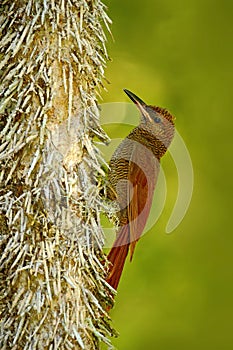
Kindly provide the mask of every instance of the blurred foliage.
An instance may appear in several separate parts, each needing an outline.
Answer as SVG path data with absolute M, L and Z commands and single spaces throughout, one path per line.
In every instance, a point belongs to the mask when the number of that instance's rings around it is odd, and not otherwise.
M 137 246 L 133 262 L 126 265 L 120 285 L 116 305 L 112 313 L 115 324 L 121 335 L 114 343 L 119 350 L 137 350 L 146 349 L 169 350 L 203 349 L 222 350 L 231 349 L 233 342 L 232 326 L 233 322 L 233 264 L 232 229 L 231 225 L 233 176 L 232 169 L 232 131 L 233 123 L 232 110 L 233 14 L 233 2 L 228 0 L 219 1 L 213 0 L 179 0 L 137 1 L 124 0 L 112 1 L 108 0 L 109 14 L 113 21 L 112 29 L 115 42 L 109 38 L 109 50 L 112 60 L 109 64 L 106 75 L 111 84 L 107 86 L 108 91 L 102 95 L 104 102 L 129 101 L 121 89 L 128 88 L 137 94 L 148 103 L 165 106 L 176 116 L 176 126 L 184 139 L 190 152 L 194 168 L 195 181 L 192 201 L 187 214 L 178 228 L 169 235 L 165 234 L 165 227 L 172 208 L 168 198 L 165 209 L 153 229 L 141 239 Z M 169 155 L 163 159 L 163 164 L 169 173 L 168 191 L 172 191 L 172 175 L 177 176 L 170 164 Z

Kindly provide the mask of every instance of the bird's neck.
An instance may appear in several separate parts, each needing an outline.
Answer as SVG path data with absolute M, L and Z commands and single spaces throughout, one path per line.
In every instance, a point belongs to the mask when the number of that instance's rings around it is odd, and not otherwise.
M 143 145 L 153 153 L 158 160 L 163 156 L 167 149 L 163 141 L 159 140 L 155 135 L 144 128 L 143 128 L 139 126 L 132 130 L 132 131 L 127 137 L 127 138 L 135 141 Z

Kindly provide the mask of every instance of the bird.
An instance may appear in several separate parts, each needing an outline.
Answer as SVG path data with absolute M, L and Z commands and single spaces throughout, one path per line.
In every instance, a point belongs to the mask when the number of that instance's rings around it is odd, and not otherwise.
M 113 154 L 110 160 L 109 167 L 107 197 L 111 200 L 117 202 L 117 211 L 116 215 L 118 220 L 116 238 L 110 251 L 107 256 L 108 264 L 108 270 L 106 276 L 107 283 L 115 290 L 117 290 L 128 252 L 130 256 L 130 262 L 132 260 L 136 244 L 143 232 L 149 215 L 156 183 L 158 178 L 161 158 L 166 152 L 173 139 L 175 130 L 174 122 L 175 118 L 168 110 L 157 106 L 148 105 L 131 91 L 124 89 L 124 91 L 137 107 L 140 112 L 140 122 L 119 145 Z

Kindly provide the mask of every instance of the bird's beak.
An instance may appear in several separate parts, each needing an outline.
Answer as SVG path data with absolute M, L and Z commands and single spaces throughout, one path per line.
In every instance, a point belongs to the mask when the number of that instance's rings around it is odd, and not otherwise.
M 146 110 L 146 106 L 147 106 L 145 102 L 143 101 L 133 93 L 126 89 L 124 89 L 124 91 L 128 96 L 135 104 L 139 110 L 142 114 L 143 116 L 147 116 L 148 114 Z

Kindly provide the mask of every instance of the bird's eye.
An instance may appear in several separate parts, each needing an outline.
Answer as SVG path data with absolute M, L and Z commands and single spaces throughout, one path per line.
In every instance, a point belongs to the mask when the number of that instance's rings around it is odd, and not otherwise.
M 154 121 L 157 123 L 160 123 L 161 121 L 160 117 L 156 117 L 158 116 L 154 117 Z

